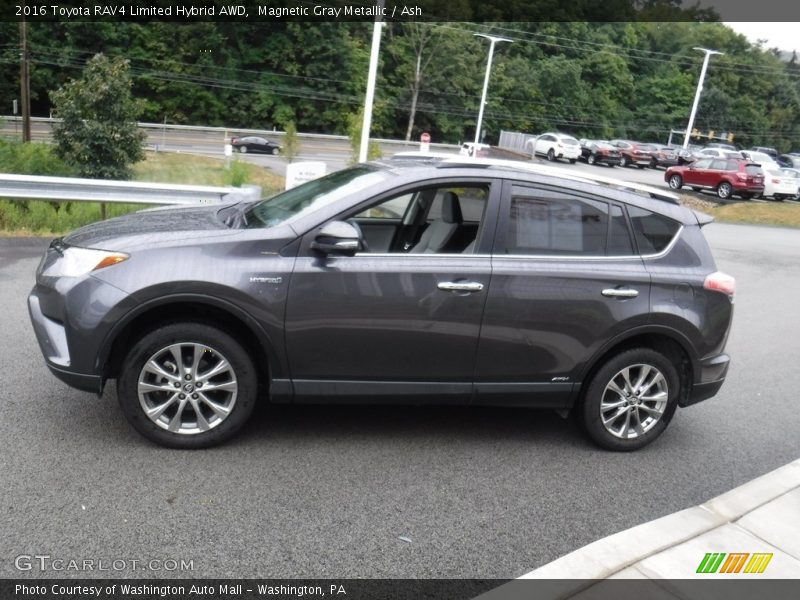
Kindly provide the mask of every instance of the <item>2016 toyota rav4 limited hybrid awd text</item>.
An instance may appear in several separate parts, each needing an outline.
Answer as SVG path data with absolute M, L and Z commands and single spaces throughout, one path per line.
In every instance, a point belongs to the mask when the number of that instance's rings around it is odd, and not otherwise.
M 406 158 L 351 167 L 261 201 L 146 210 L 84 227 L 51 243 L 39 266 L 28 309 L 48 367 L 61 380 L 79 389 L 101 393 L 107 380 L 116 378 L 119 403 L 130 424 L 152 441 L 176 448 L 202 448 L 230 438 L 247 420 L 257 402 L 423 403 L 428 402 L 571 409 L 595 443 L 612 450 L 634 450 L 651 442 L 664 431 L 677 409 L 716 395 L 730 365 L 724 349 L 732 317 L 734 279 L 718 271 L 701 229 L 710 217 L 644 194 L 518 163 L 465 158 L 417 160 Z

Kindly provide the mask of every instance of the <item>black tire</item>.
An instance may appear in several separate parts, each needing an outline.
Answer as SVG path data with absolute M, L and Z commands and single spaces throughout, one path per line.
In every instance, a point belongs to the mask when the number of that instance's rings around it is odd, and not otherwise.
M 179 322 L 162 326 L 146 334 L 132 347 L 124 361 L 117 385 L 118 400 L 123 413 L 130 424 L 145 437 L 159 445 L 182 449 L 206 448 L 227 441 L 243 426 L 253 411 L 257 397 L 258 382 L 254 363 L 245 348 L 226 332 L 213 326 L 195 322 Z M 183 423 L 183 417 L 193 418 L 198 428 L 204 422 L 212 425 L 206 431 L 179 433 L 166 430 L 166 423 L 160 426 L 146 415 L 142 403 L 152 402 L 154 393 L 145 393 L 145 399 L 140 401 L 138 389 L 140 377 L 153 377 L 152 372 L 145 376 L 144 366 L 147 362 L 160 356 L 169 356 L 167 348 L 174 344 L 198 345 L 204 350 L 197 369 L 207 360 L 215 360 L 209 365 L 220 364 L 223 360 L 228 363 L 223 374 L 226 380 L 221 384 L 236 386 L 234 391 L 204 391 L 207 396 L 200 392 L 201 377 L 196 377 L 197 388 L 188 389 L 184 402 L 173 397 L 168 399 L 173 406 L 182 402 L 185 407 L 177 419 Z M 215 393 L 211 400 L 226 408 L 230 406 L 230 412 L 221 418 L 205 399 Z M 165 377 L 160 377 L 160 381 L 154 382 L 159 386 L 180 386 Z M 163 410 L 162 417 L 166 420 L 173 418 L 176 411 Z M 172 377 L 180 375 L 180 369 L 172 361 L 175 370 L 166 374 Z M 159 405 L 168 404 L 164 395 L 155 397 Z M 191 391 L 199 392 L 200 402 L 189 398 Z M 184 367 L 189 370 L 191 358 L 185 355 Z M 220 383 L 211 378 L 205 381 L 206 386 Z M 201 406 L 202 420 L 195 411 L 194 406 Z M 177 394 L 181 389 L 174 392 L 155 392 L 159 394 Z
M 242 153 L 247 153 L 248 149 L 246 145 L 245 147 L 244 145 L 239 147 L 239 152 Z
M 587 158 L 587 162 L 590 166 L 591 165 L 595 164 L 596 160 L 594 154 L 589 154 Z
M 732 197 L 733 189 L 730 183 L 723 181 L 717 187 L 717 196 L 722 199 L 726 199 Z
M 575 164 L 576 163 L 576 159 L 569 159 L 569 163 L 571 164 Z
M 683 184 L 682 177 L 678 174 L 674 174 L 669 177 L 668 184 L 671 189 L 678 190 L 682 188 Z
M 548 161 L 555 161 L 555 154 L 553 148 L 549 149 L 546 156 Z
M 649 164 L 649 168 L 656 169 L 658 165 L 657 161 L 654 159 L 652 160 L 651 160 Z
M 699 192 L 703 189 L 700 187 L 694 186 L 693 185 L 691 189 L 696 192 Z
M 622 156 L 620 160 L 620 166 L 622 167 L 626 167 L 629 165 L 629 161 L 626 156 Z
M 272 150 L 272 155 L 278 155 L 280 150 L 278 147 L 274 147 Z
M 751 193 L 741 193 L 740 195 L 742 199 L 746 200 L 750 200 L 753 198 L 753 194 Z
M 647 166 L 648 165 L 638 164 L 637 163 L 637 167 L 640 169 L 645 169 Z
M 615 355 L 600 367 L 591 380 L 579 406 L 579 418 L 588 436 L 598 445 L 606 449 L 616 451 L 631 451 L 639 449 L 649 444 L 662 434 L 673 417 L 681 391 L 680 380 L 677 369 L 669 359 L 657 351 L 647 348 L 634 348 Z M 661 415 L 643 432 L 632 438 L 625 438 L 614 435 L 603 423 L 601 405 L 604 396 L 608 394 L 611 400 L 622 397 L 606 388 L 622 371 L 629 368 L 635 373 L 638 365 L 645 365 L 660 372 L 665 383 L 667 399 Z M 637 408 L 630 408 L 631 414 L 650 414 Z M 609 419 L 612 429 L 617 420 Z M 622 429 L 624 423 L 620 423 L 618 428 Z M 637 417 L 629 417 L 632 422 Z M 624 419 L 624 414 L 617 418 Z

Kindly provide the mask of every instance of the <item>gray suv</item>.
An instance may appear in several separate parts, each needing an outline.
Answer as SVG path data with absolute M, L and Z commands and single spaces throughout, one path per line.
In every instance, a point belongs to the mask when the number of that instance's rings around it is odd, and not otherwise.
M 152 441 L 175 448 L 203 448 L 230 438 L 246 422 L 257 402 L 340 403 L 424 402 L 548 408 L 575 415 L 595 443 L 612 450 L 635 450 L 662 434 L 677 408 L 709 398 L 719 391 L 730 363 L 724 349 L 732 317 L 734 279 L 717 271 L 701 229 L 711 218 L 641 193 L 525 165 L 453 158 L 432 160 L 394 160 L 356 165 L 261 201 L 151 209 L 90 225 L 52 242 L 41 261 L 28 303 L 33 326 L 48 368 L 67 385 L 100 394 L 108 379 L 116 379 L 120 407 L 132 426 Z

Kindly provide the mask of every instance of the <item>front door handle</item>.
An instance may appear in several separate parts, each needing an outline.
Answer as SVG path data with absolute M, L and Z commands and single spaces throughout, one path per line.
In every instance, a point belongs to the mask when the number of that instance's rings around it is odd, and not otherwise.
M 638 297 L 639 293 L 636 289 L 622 288 L 609 288 L 605 289 L 601 292 L 603 296 L 609 297 L 622 298 L 633 298 Z
M 485 286 L 481 283 L 477 282 L 440 282 L 437 287 L 441 290 L 450 291 L 475 292 L 481 291 Z

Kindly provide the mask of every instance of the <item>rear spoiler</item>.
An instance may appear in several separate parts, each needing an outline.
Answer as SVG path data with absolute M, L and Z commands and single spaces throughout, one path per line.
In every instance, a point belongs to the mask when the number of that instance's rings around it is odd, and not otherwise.
M 714 217 L 705 213 L 695 210 L 692 211 L 697 219 L 699 226 L 702 227 L 715 221 Z

